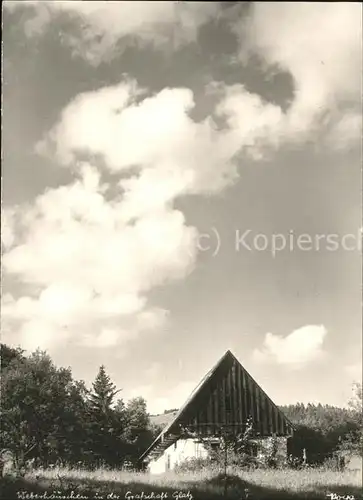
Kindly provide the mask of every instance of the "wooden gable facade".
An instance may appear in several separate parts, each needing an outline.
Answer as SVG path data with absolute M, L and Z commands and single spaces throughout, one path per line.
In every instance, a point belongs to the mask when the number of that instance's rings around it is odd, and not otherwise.
M 205 436 L 218 436 L 226 430 L 238 434 L 244 431 L 247 419 L 252 418 L 254 432 L 258 437 L 277 436 L 291 436 L 293 432 L 293 427 L 291 423 L 261 388 L 230 351 L 227 351 L 219 361 L 202 380 L 170 423 L 166 425 L 160 434 L 140 458 L 143 461 L 155 460 L 162 455 L 165 450 L 189 431 L 194 435 Z

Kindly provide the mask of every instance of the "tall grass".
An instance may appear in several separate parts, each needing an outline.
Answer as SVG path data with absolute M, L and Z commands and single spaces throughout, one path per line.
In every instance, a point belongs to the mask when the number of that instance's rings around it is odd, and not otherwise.
M 206 468 L 196 471 L 178 473 L 174 471 L 158 475 L 151 475 L 147 473 L 102 469 L 90 471 L 78 468 L 63 468 L 55 467 L 50 469 L 39 469 L 28 472 L 24 478 L 5 477 L 0 485 L 0 497 L 5 499 L 58 498 L 82 498 L 89 500 L 110 498 L 115 499 L 142 498 L 146 500 L 158 498 L 185 500 L 307 500 L 322 500 L 334 495 L 330 498 L 350 498 L 355 500 L 362 499 L 362 478 L 361 471 L 333 471 L 325 468 L 296 470 L 288 469 L 263 469 L 245 470 L 229 467 L 226 483 L 224 476 L 219 468 Z M 55 493 L 65 496 L 51 496 Z
M 223 478 L 216 470 L 208 469 L 194 472 L 176 473 L 172 471 L 158 475 L 151 475 L 147 473 L 100 469 L 92 471 L 68 468 L 55 468 L 46 470 L 35 470 L 28 474 L 27 479 L 33 483 L 39 481 L 49 486 L 53 485 L 61 486 L 78 484 L 89 485 L 106 484 L 113 491 L 124 491 L 129 484 L 159 489 L 168 488 L 178 490 L 193 489 L 197 492 L 223 493 Z M 269 491 L 274 499 L 273 493 L 282 492 L 286 495 L 305 494 L 300 498 L 316 498 L 310 495 L 321 493 L 317 498 L 324 498 L 329 492 L 344 491 L 348 494 L 359 491 L 362 487 L 362 477 L 360 471 L 344 471 L 338 472 L 325 469 L 313 469 L 295 470 L 283 469 L 279 470 L 269 469 L 257 469 L 249 471 L 242 471 L 235 468 L 229 468 L 228 475 L 236 481 L 240 481 L 239 487 L 246 486 L 243 490 Z M 256 496 L 252 492 L 248 498 L 270 498 L 270 496 Z M 233 495 L 229 498 L 238 498 Z

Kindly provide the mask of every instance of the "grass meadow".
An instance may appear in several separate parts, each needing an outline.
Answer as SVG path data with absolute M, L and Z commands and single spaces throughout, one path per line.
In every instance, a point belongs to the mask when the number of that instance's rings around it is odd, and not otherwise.
M 27 474 L 24 478 L 6 477 L 2 479 L 1 498 L 26 500 L 40 498 L 45 499 L 76 499 L 81 500 L 92 499 L 117 500 L 121 499 L 134 500 L 166 500 L 170 499 L 185 500 L 213 500 L 225 498 L 231 500 L 273 499 L 277 500 L 298 499 L 316 499 L 355 500 L 362 499 L 362 471 L 348 471 L 338 472 L 322 469 L 288 470 L 263 470 L 241 471 L 229 469 L 226 485 L 222 474 L 216 470 L 208 470 L 179 474 L 171 472 L 160 475 L 152 475 L 142 473 L 100 469 L 95 471 L 61 468 L 54 468 L 47 470 L 35 470 Z

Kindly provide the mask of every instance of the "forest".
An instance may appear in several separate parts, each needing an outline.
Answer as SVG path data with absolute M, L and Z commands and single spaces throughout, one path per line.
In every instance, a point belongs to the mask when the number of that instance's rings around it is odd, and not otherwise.
M 160 431 L 160 425 L 155 425 L 147 410 L 147 402 L 141 395 L 126 402 L 122 399 L 122 388 L 117 388 L 107 373 L 104 366 L 100 366 L 91 388 L 87 388 L 84 382 L 74 379 L 70 368 L 57 367 L 47 353 L 39 350 L 27 355 L 20 349 L 1 344 L 1 450 L 10 452 L 19 469 L 30 463 L 34 463 L 36 467 L 62 466 L 84 468 L 90 470 L 102 467 L 134 470 L 140 468 L 139 457 Z M 357 383 L 354 387 L 352 400 L 346 409 L 327 405 L 299 403 L 280 407 L 294 425 L 296 430 L 290 444 L 290 453 L 299 458 L 305 448 L 309 463 L 321 465 L 338 452 L 357 454 L 362 453 L 362 386 Z

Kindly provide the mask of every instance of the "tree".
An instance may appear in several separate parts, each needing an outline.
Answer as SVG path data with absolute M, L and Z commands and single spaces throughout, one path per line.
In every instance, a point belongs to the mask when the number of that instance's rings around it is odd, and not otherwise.
M 154 434 L 151 427 L 145 399 L 141 397 L 137 397 L 128 401 L 125 413 L 126 418 L 125 423 L 125 435 L 124 433 L 125 440 L 128 446 L 128 458 L 135 467 L 138 465 L 138 460 L 143 451 L 150 445 L 154 438 Z
M 362 399 L 362 384 L 357 382 L 355 382 L 352 387 L 353 391 L 353 395 L 348 404 L 351 410 L 355 413 L 359 423 L 361 425 L 363 424 L 363 420 Z
M 1 436 L 2 447 L 11 450 L 19 469 L 23 466 L 26 460 L 35 457 L 39 458 L 45 465 L 62 457 L 66 460 L 71 460 L 80 455 L 84 436 L 84 385 L 73 381 L 70 369 L 58 368 L 54 365 L 50 357 L 43 352 L 37 351 L 28 357 L 13 359 L 2 373 L 1 382 L 1 417 L 2 421 Z
M 354 383 L 352 388 L 353 390 L 353 395 L 348 403 L 352 416 L 355 426 L 350 432 L 345 435 L 341 442 L 339 446 L 339 451 L 346 451 L 352 454 L 357 454 L 363 457 L 363 418 L 362 395 L 362 383 Z
M 109 465 L 115 465 L 120 458 L 119 452 L 122 429 L 121 431 L 120 413 L 113 408 L 114 398 L 117 393 L 120 392 L 107 374 L 103 365 L 99 369 L 98 373 L 92 386 L 92 391 L 89 395 L 88 405 L 89 409 L 89 427 L 91 439 L 89 442 L 89 446 L 94 455 L 95 459 L 99 462 L 103 462 Z
M 111 466 L 122 466 L 128 456 L 135 465 L 139 456 L 155 437 L 146 409 L 146 404 L 143 398 L 136 398 L 125 405 L 121 398 L 114 405 L 114 399 L 118 391 L 103 367 L 100 368 L 90 391 L 86 389 L 84 382 L 74 380 L 70 369 L 56 367 L 49 355 L 41 351 L 37 351 L 26 357 L 22 350 L 1 345 L 2 360 L 1 373 L 1 396 L 0 415 L 2 424 L 0 432 L 0 450 L 10 450 L 19 469 L 29 460 L 37 459 L 44 466 L 58 462 L 76 465 L 81 462 L 88 467 L 98 465 L 101 461 Z
M 176 408 L 171 408 L 173 409 L 168 409 L 164 410 L 164 412 L 162 413 L 166 414 L 174 412 L 176 412 L 179 410 Z
M 197 459 L 179 467 L 179 470 L 190 470 L 199 466 L 204 467 L 205 463 L 211 461 L 224 471 L 224 475 L 226 475 L 227 467 L 231 465 L 238 466 L 251 466 L 255 461 L 253 454 L 253 450 L 255 446 L 255 433 L 253 427 L 253 420 L 249 416 L 245 423 L 243 432 L 237 433 L 229 424 L 221 425 L 215 435 L 201 435 L 197 432 L 187 427 L 181 429 L 183 437 L 188 438 L 193 438 L 198 442 L 202 443 L 208 454 L 208 459 Z
M 294 456 L 301 457 L 304 449 L 307 451 L 307 458 L 309 463 L 321 463 L 336 453 L 343 445 L 348 447 L 348 442 L 354 440 L 359 427 L 358 413 L 351 409 L 335 407 L 330 405 L 314 404 L 306 404 L 298 403 L 294 405 L 279 407 L 297 428 L 289 442 L 290 453 Z
M 112 382 L 110 378 L 106 373 L 104 365 L 100 365 L 99 371 L 93 384 L 92 383 L 93 391 L 90 395 L 90 406 L 93 411 L 106 414 L 110 412 L 114 399 L 115 395 L 121 391 L 117 390 L 116 391 L 116 387 Z
M 1 343 L 0 346 L 1 369 L 2 372 L 7 369 L 12 361 L 24 361 L 25 357 L 24 356 L 24 352 L 22 349 L 18 348 L 12 348 L 6 345 Z
M 363 457 L 363 417 L 362 394 L 362 383 L 354 383 L 353 386 L 353 396 L 349 402 L 349 405 L 353 413 L 354 419 L 357 425 L 357 430 L 355 434 L 355 440 L 353 437 L 354 446 L 355 450 Z

